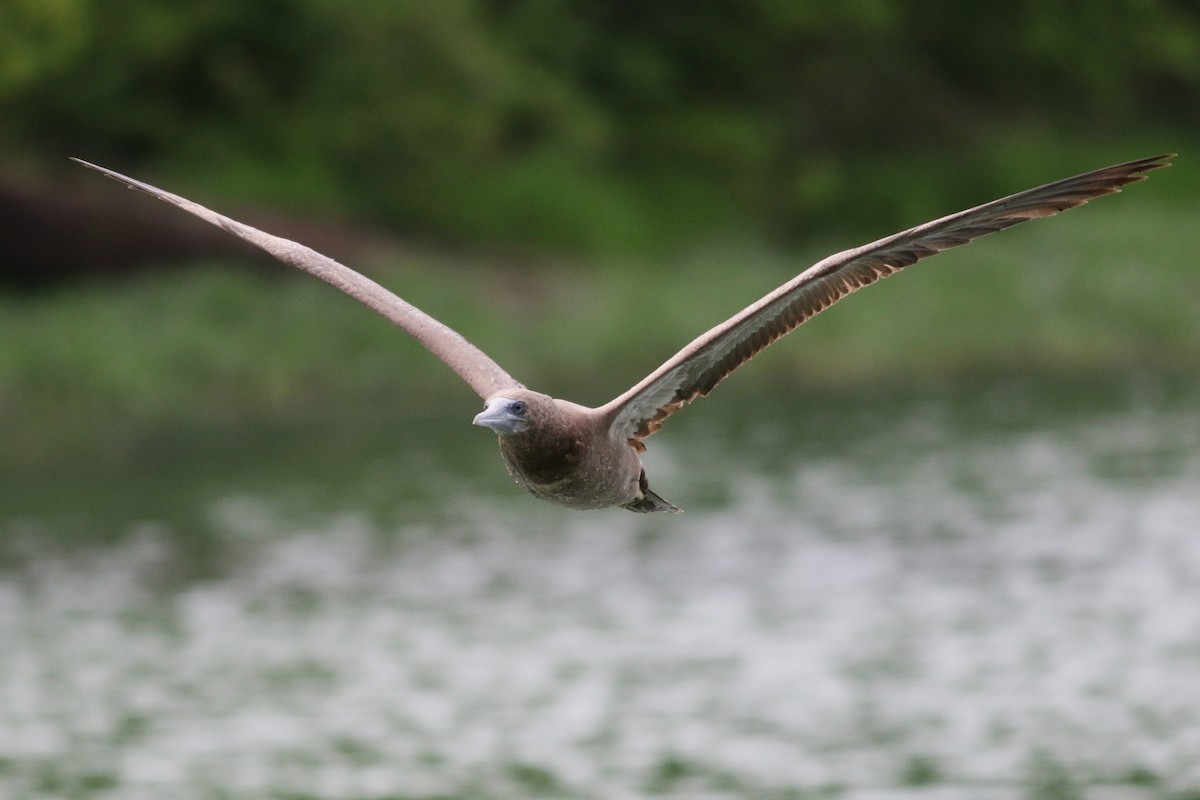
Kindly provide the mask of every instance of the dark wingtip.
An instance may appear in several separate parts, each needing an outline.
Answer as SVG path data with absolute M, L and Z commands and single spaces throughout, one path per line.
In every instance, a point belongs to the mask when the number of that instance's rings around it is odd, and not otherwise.
M 1145 173 L 1155 170 L 1172 166 L 1172 160 L 1177 157 L 1177 153 L 1171 152 L 1151 157 L 1140 159 L 1117 166 L 1117 168 L 1124 168 L 1131 175 L 1136 175 L 1138 180 L 1145 179 Z

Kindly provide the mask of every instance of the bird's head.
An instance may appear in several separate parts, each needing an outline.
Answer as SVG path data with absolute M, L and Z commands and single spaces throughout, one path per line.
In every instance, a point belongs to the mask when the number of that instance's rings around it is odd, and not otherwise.
M 491 429 L 501 436 L 511 436 L 523 433 L 536 426 L 546 415 L 548 410 L 553 410 L 553 402 L 549 397 L 525 390 L 509 390 L 488 398 L 485 402 L 485 410 L 474 417 L 473 424 Z

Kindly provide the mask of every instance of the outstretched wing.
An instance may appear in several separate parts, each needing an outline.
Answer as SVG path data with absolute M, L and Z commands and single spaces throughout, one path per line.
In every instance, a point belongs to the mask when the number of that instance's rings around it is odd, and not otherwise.
M 700 336 L 636 385 L 600 409 L 615 433 L 635 443 L 658 430 L 665 418 L 699 396 L 704 396 L 726 377 L 768 345 L 850 293 L 929 256 L 1030 219 L 1051 216 L 1145 178 L 1144 173 L 1169 165 L 1172 153 L 1104 168 L 1021 192 L 828 257 L 726 321 Z
M 282 262 L 299 268 L 334 286 L 382 315 L 411 335 L 447 365 L 485 399 L 499 391 L 522 387 L 489 357 L 455 331 L 397 296 L 380 285 L 349 268 L 298 243 L 269 234 L 224 216 L 184 198 L 80 159 L 71 160 L 182 209 L 257 246 Z

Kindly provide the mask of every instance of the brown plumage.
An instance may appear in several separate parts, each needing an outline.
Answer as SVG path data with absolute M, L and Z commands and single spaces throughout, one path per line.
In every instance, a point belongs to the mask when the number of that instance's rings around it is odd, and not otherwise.
M 178 196 L 76 158 L 79 163 L 187 211 L 259 247 L 279 259 L 332 284 L 397 324 L 443 361 L 485 400 L 485 409 L 473 421 L 498 432 L 502 455 L 513 480 L 536 496 L 571 508 L 588 509 L 618 505 L 639 512 L 680 510 L 650 491 L 638 455 L 644 448 L 643 439 L 659 430 L 665 418 L 710 390 L 765 347 L 848 294 L 934 254 L 1033 218 L 1051 216 L 1145 178 L 1145 173 L 1168 165 L 1173 153 L 1107 167 L 1015 194 L 826 258 L 689 344 L 636 385 L 605 405 L 593 409 L 528 390 L 462 336 L 364 276 L 300 244 L 259 231 Z

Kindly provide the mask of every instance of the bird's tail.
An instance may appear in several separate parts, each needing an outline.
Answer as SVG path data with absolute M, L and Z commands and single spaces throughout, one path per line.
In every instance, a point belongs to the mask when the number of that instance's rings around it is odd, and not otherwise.
M 675 513 L 682 513 L 682 510 L 659 496 L 648 488 L 643 490 L 642 496 L 627 504 L 622 507 L 632 511 L 642 513 L 664 512 Z

